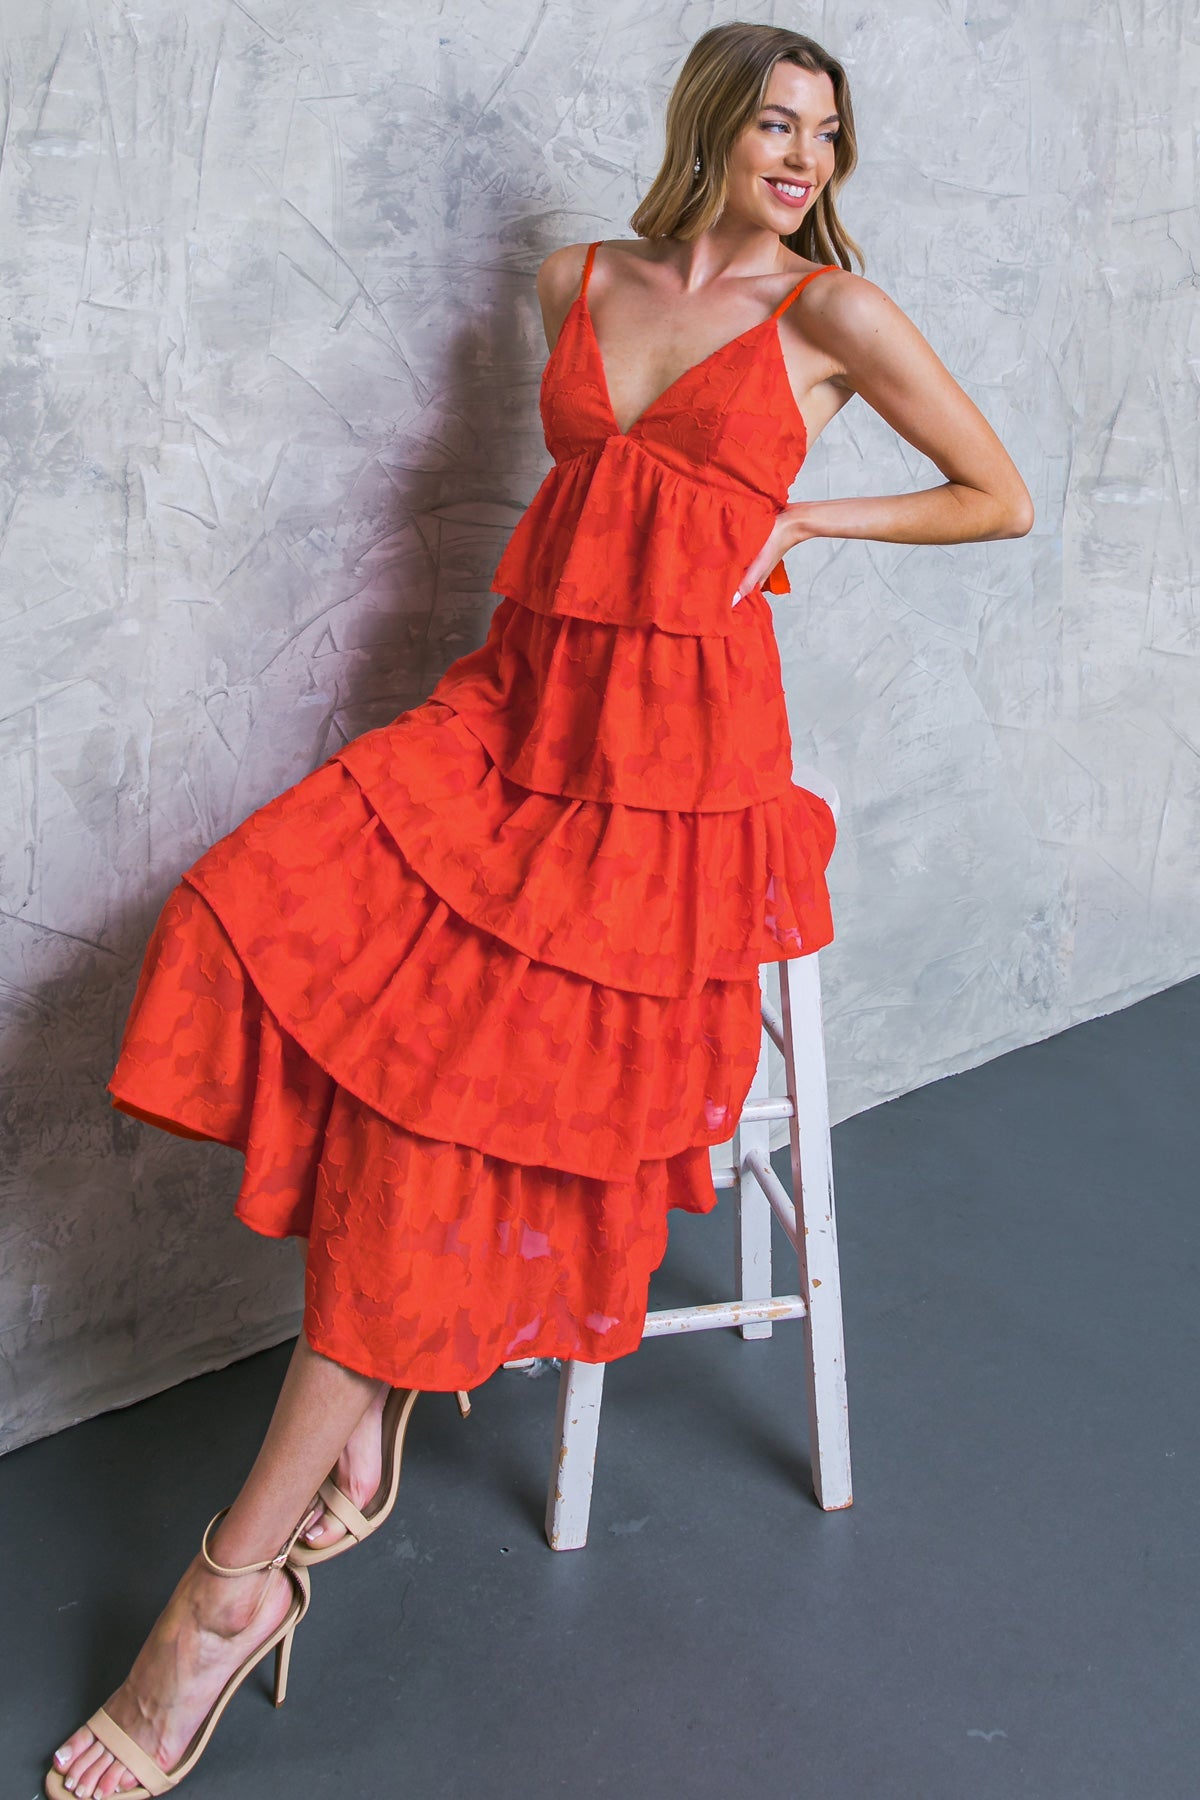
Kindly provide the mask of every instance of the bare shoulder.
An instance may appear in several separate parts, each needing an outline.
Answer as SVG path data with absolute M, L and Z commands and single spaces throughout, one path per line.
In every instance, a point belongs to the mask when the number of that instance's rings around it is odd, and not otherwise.
M 579 293 L 589 244 L 584 243 L 563 246 L 549 253 L 540 264 L 536 276 L 536 292 L 540 306 L 547 345 L 552 349 L 570 307 Z
M 579 290 L 589 244 L 585 242 L 563 246 L 550 252 L 543 260 L 537 271 L 536 284 L 538 296 L 546 313 L 553 309 L 564 310 Z M 630 258 L 643 262 L 654 260 L 654 248 L 644 240 L 635 238 L 627 240 L 597 240 L 604 262 L 608 264 L 619 258 Z
M 808 283 L 802 291 L 801 305 L 790 308 L 788 316 L 812 339 L 829 337 L 844 341 L 846 337 L 878 331 L 900 322 L 908 323 L 902 311 L 883 289 L 865 277 L 837 267 L 818 280 Z
M 930 350 L 917 328 L 887 292 L 876 283 L 851 271 L 839 269 L 804 287 L 800 305 L 789 310 L 789 323 L 812 345 L 824 352 L 839 371 L 834 378 L 840 385 L 855 386 L 857 372 L 880 360 L 914 352 L 919 347 Z
M 547 320 L 552 316 L 560 318 L 579 289 L 588 246 L 582 243 L 563 246 L 550 252 L 539 265 L 536 277 L 536 292 Z

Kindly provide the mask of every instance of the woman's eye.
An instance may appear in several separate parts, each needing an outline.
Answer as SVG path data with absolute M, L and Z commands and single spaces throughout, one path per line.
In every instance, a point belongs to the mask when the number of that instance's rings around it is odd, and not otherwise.
M 786 132 L 791 129 L 786 122 L 778 120 L 767 120 L 762 122 L 763 128 L 769 131 L 777 129 Z M 832 128 L 817 135 L 826 141 L 836 144 L 841 134 L 839 128 Z

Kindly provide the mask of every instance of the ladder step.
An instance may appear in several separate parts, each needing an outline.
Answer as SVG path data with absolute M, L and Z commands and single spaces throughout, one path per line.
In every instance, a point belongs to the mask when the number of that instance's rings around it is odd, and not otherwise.
M 774 1119 L 790 1119 L 794 1113 L 793 1103 L 785 1097 L 770 1097 L 761 1099 L 748 1099 L 743 1107 L 739 1123 L 749 1123 Z
M 798 1295 L 781 1295 L 758 1301 L 730 1301 L 714 1304 L 653 1311 L 646 1316 L 643 1338 L 738 1326 L 761 1321 L 775 1322 L 805 1316 L 807 1311 L 803 1298 Z

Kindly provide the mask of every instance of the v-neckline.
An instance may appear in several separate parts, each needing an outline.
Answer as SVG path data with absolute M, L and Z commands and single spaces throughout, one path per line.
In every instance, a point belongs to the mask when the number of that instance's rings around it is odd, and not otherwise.
M 580 307 L 588 329 L 605 405 L 616 436 L 627 439 L 684 380 L 738 344 L 768 327 L 774 327 L 773 333 L 780 370 L 784 377 L 784 386 L 807 447 L 807 427 L 791 386 L 778 329 L 779 312 L 772 313 L 719 346 L 683 371 L 644 408 L 626 428 L 622 429 L 616 417 L 603 358 L 585 289 L 577 295 L 574 305 Z

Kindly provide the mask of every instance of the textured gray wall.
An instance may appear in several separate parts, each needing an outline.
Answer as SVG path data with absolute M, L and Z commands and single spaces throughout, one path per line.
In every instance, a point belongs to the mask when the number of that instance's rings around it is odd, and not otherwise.
M 658 162 L 663 100 L 689 42 L 727 14 L 686 7 L 668 23 L 637 5 L 399 6 L 194 0 L 188 8 L 7 0 L 0 203 L 0 291 L 13 346 L 5 361 L 0 570 L 4 633 L 2 978 L 9 1076 L 0 1320 L 8 1445 L 286 1335 L 296 1316 L 298 1258 L 230 1221 L 238 1158 L 123 1121 L 104 1092 L 145 939 L 168 888 L 204 847 L 342 742 L 423 698 L 446 663 L 485 636 L 491 569 L 545 465 L 535 407 L 544 349 L 531 273 L 557 243 L 619 235 Z M 1027 539 L 953 549 L 810 543 L 790 558 L 795 594 L 775 601 L 798 759 L 821 764 L 842 790 L 843 832 L 831 871 L 839 939 L 823 958 L 836 1117 L 1132 1000 L 1194 972 L 1200 841 L 1200 622 L 1187 554 L 1197 488 L 1195 170 L 1185 0 L 1142 11 L 1083 0 L 867 8 L 834 4 L 771 15 L 821 36 L 850 66 L 864 152 L 846 207 L 870 265 L 999 429 L 1033 490 L 1039 523 Z M 797 492 L 834 495 L 927 485 L 938 473 L 854 402 L 816 446 Z

